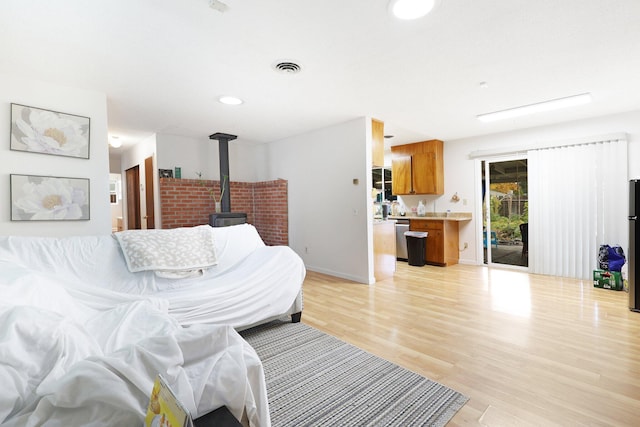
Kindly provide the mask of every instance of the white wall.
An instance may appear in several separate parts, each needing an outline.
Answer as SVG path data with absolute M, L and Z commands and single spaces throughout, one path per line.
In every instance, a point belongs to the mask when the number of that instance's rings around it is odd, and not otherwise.
M 469 158 L 470 153 L 480 150 L 507 149 L 513 147 L 525 147 L 538 143 L 553 142 L 623 132 L 627 134 L 628 146 L 629 179 L 640 178 L 640 111 L 626 113 L 518 131 L 468 138 L 452 141 L 446 141 L 444 147 L 445 173 L 445 193 L 436 200 L 438 210 L 467 211 L 474 211 L 474 221 L 467 223 L 461 223 L 460 234 L 460 245 L 462 249 L 464 241 L 469 243 L 469 248 L 461 252 L 460 257 L 462 263 L 476 263 L 482 259 L 482 253 L 477 250 L 483 246 L 478 242 L 482 229 L 477 220 L 476 208 L 481 201 L 481 191 L 478 180 L 480 172 L 476 168 L 475 161 Z M 450 198 L 456 191 L 461 199 L 458 203 L 451 202 Z M 466 198 L 467 206 L 462 204 Z
M 371 156 L 370 119 L 360 118 L 355 120 L 294 137 L 268 144 L 268 174 L 263 179 L 269 180 L 280 178 L 288 180 L 289 202 L 289 246 L 302 257 L 308 269 L 364 283 L 373 283 L 371 228 Z M 355 186 L 352 179 L 358 179 L 359 183 Z
M 112 174 L 120 174 L 121 172 L 121 155 L 119 154 L 109 152 L 109 172 Z
M 123 220 L 124 228 L 128 229 L 127 211 L 128 213 L 127 196 L 126 170 L 139 165 L 140 194 L 140 214 L 143 219 L 147 213 L 145 195 L 147 190 L 145 184 L 145 175 L 146 171 L 145 164 L 145 159 L 149 157 L 153 157 L 154 173 L 154 210 L 155 228 L 161 228 L 161 219 L 159 191 L 159 183 L 156 153 L 156 135 L 152 135 L 126 150 L 122 153 L 120 161 L 122 180 L 122 198 Z M 142 229 L 146 229 L 146 221 L 142 220 L 141 225 Z
M 111 230 L 109 191 L 109 167 L 107 137 L 107 104 L 105 94 L 96 92 L 54 85 L 43 82 L 27 80 L 16 76 L 0 75 L 0 132 L 3 142 L 0 147 L 0 235 L 30 235 L 53 236 L 110 234 Z M 83 159 L 16 151 L 11 151 L 9 147 L 10 123 L 10 103 L 15 103 L 88 117 L 90 118 L 90 159 Z M 90 221 L 10 221 L 10 174 L 18 174 L 90 178 Z
M 170 169 L 174 170 L 176 166 L 181 168 L 181 177 L 187 179 L 196 179 L 198 172 L 202 173 L 202 179 L 219 180 L 220 176 L 218 140 L 210 140 L 207 135 L 201 138 L 192 138 L 183 136 L 164 134 L 156 134 L 158 169 Z M 251 182 L 260 181 L 262 177 L 266 175 L 267 166 L 265 161 L 266 149 L 265 145 L 254 145 L 240 138 L 229 142 L 229 168 L 230 180 L 244 182 Z

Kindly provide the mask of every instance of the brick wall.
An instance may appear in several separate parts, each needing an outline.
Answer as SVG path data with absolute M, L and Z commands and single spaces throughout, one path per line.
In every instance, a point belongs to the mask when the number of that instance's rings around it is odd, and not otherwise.
M 288 245 L 288 182 L 284 180 L 278 180 L 274 181 L 253 183 L 253 190 L 254 224 L 259 231 L 265 242 L 268 240 L 263 237 L 268 236 L 269 244 L 276 245 Z
M 255 226 L 258 232 L 267 245 L 288 245 L 288 183 L 284 180 L 276 180 L 256 183 L 236 182 L 230 182 L 231 204 L 231 211 L 236 212 L 247 212 L 247 221 Z M 220 181 L 189 179 L 160 178 L 160 205 L 162 220 L 162 228 L 189 227 L 208 223 L 209 214 L 214 213 L 215 206 L 209 192 L 209 188 L 213 189 L 214 194 L 218 195 L 220 191 Z
M 254 183 L 242 182 L 230 182 L 230 189 L 231 197 L 230 201 L 231 205 L 231 210 L 234 212 L 245 212 L 247 215 L 247 222 L 255 226 L 254 215 L 253 188 Z
M 166 229 L 171 228 L 196 226 L 197 225 L 208 224 L 208 217 L 209 213 L 213 213 L 215 209 L 214 203 L 209 194 L 207 187 L 201 185 L 199 180 L 167 178 L 161 178 L 159 190 L 160 196 L 160 203 L 162 222 L 162 227 Z M 208 187 L 213 185 L 215 194 L 219 194 L 219 181 L 204 181 Z

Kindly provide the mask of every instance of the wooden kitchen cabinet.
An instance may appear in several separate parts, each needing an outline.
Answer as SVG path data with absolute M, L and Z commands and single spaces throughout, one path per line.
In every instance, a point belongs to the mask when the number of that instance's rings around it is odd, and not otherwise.
M 372 119 L 372 167 L 384 167 L 384 123 L 376 119 Z
M 412 174 L 411 170 L 412 162 L 411 156 L 399 156 L 392 158 L 392 194 L 396 195 L 401 194 L 412 194 Z
M 410 230 L 427 232 L 425 255 L 425 261 L 429 264 L 443 266 L 453 265 L 458 263 L 459 255 L 459 223 L 455 221 L 428 219 L 412 219 L 410 221 Z
M 439 140 L 431 140 L 416 143 L 400 145 L 391 147 L 392 157 L 392 191 L 395 195 L 418 194 L 433 194 L 440 195 L 444 193 L 443 143 Z
M 396 269 L 396 240 L 395 221 L 382 221 L 374 223 L 373 229 L 374 257 L 374 276 L 376 281 L 384 280 L 393 277 Z

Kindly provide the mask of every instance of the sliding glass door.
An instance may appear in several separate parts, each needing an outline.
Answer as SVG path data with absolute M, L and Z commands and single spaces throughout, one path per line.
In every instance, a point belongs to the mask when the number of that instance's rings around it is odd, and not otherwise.
M 482 175 L 483 225 L 482 236 L 484 255 L 484 263 L 506 265 L 521 267 L 528 267 L 528 195 L 527 172 L 527 159 L 523 156 L 482 161 Z

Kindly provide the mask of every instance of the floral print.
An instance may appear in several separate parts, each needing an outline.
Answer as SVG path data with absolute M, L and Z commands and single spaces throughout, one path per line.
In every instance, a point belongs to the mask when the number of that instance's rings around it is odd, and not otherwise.
M 23 143 L 18 148 L 27 151 L 76 157 L 88 157 L 88 140 L 87 129 L 74 116 L 28 107 L 13 105 L 17 113 L 13 120 L 12 138 L 18 143 Z
M 30 220 L 64 220 L 82 219 L 83 215 L 82 206 L 87 204 L 87 196 L 84 190 L 73 186 L 68 179 L 54 178 L 44 178 L 38 183 L 29 180 L 21 186 L 22 194 L 15 202 L 15 207 L 23 211 L 26 215 L 30 216 Z

